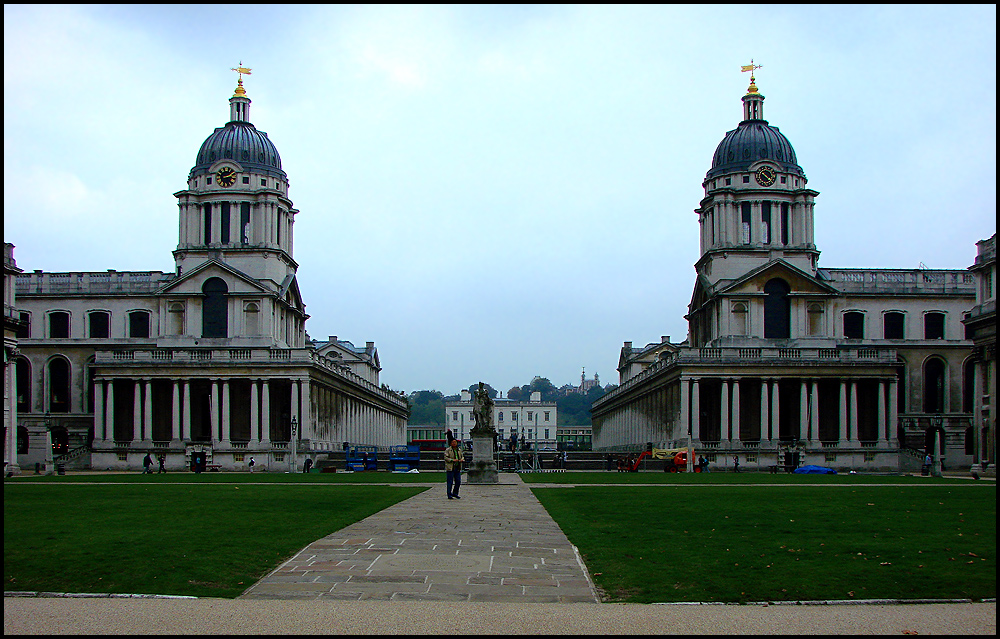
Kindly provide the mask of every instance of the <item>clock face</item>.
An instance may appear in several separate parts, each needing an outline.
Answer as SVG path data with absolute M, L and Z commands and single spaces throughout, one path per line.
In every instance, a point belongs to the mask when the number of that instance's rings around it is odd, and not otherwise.
M 216 176 L 218 185 L 225 187 L 229 187 L 235 184 L 236 180 L 236 172 L 232 169 L 228 167 L 224 167 L 217 172 Z
M 770 186 L 774 184 L 776 179 L 776 173 L 774 169 L 768 166 L 762 166 L 756 171 L 755 176 L 757 183 L 763 186 Z

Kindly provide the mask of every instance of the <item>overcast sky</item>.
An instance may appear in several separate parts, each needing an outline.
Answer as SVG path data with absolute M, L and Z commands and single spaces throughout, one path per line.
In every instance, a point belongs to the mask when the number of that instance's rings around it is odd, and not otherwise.
M 553 6 L 275 6 L 210 4 L 151 6 L 4 6 L 4 240 L 14 244 L 18 266 L 27 271 L 173 270 L 178 228 L 176 200 L 203 140 L 227 120 L 239 62 L 254 70 L 245 80 L 252 120 L 278 147 L 296 208 L 295 252 L 311 337 L 376 342 L 383 368 L 381 381 L 396 390 L 437 389 L 449 395 L 482 379 L 502 391 L 543 375 L 559 386 L 599 372 L 602 383 L 617 382 L 616 362 L 623 342 L 682 341 L 699 252 L 696 209 L 715 148 L 740 119 L 749 76 L 739 69 L 753 59 L 767 119 L 790 139 L 817 198 L 815 235 L 821 267 L 966 268 L 975 261 L 975 242 L 996 233 L 996 6 Z

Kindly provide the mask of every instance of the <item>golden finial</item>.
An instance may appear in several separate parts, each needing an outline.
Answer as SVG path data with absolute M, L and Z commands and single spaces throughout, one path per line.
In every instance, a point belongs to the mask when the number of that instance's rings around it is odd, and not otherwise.
M 238 84 L 233 97 L 245 97 L 246 93 L 242 84 L 242 74 L 251 75 L 251 69 L 243 66 L 241 61 L 237 68 L 233 68 L 230 70 L 237 72 L 239 75 Z
M 751 72 L 750 84 L 747 91 L 748 94 L 754 94 L 758 93 L 758 89 L 755 84 L 754 71 L 756 69 L 762 68 L 762 65 L 755 65 L 752 58 L 750 65 L 741 65 L 741 72 Z

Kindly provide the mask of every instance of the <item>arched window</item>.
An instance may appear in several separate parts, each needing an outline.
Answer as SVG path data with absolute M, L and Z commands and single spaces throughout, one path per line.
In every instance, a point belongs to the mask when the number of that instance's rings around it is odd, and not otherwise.
M 61 311 L 55 311 L 50 313 L 48 317 L 49 321 L 49 338 L 68 338 L 70 335 L 70 318 L 69 313 Z
M 764 287 L 765 296 L 764 309 L 764 338 L 790 338 L 790 301 L 788 295 L 791 287 L 784 280 L 775 278 L 767 282 Z
M 944 339 L 944 329 L 945 317 L 943 313 L 937 312 L 930 312 L 924 315 L 924 339 Z
M 110 314 L 104 311 L 95 311 L 88 314 L 88 319 L 89 329 L 88 336 L 91 338 L 110 338 Z
M 15 362 L 16 372 L 16 409 L 19 414 L 31 412 L 31 370 L 29 361 L 22 357 L 18 357 Z
M 247 302 L 244 309 L 245 317 L 245 336 L 255 336 L 259 334 L 259 305 L 255 302 Z
M 749 322 L 747 320 L 748 311 L 746 302 L 734 302 L 732 306 L 732 331 L 734 335 L 741 336 L 747 335 Z
M 905 335 L 904 330 L 904 313 L 896 311 L 893 311 L 884 313 L 883 317 L 884 339 L 904 339 Z
M 179 302 L 175 302 L 168 305 L 169 323 L 171 335 L 183 335 L 185 328 L 185 308 L 183 303 Z
M 810 303 L 807 308 L 809 336 L 820 336 L 824 334 L 824 328 L 823 324 L 824 314 L 824 308 L 822 303 Z
M 945 409 L 946 369 L 944 361 L 939 358 L 935 357 L 928 360 L 924 367 L 923 392 L 924 413 L 943 413 Z
M 208 279 L 203 286 L 203 325 L 202 336 L 206 338 L 228 338 L 228 302 L 227 297 L 228 287 L 222 279 L 216 277 Z
M 850 339 L 864 339 L 864 313 L 857 311 L 851 311 L 844 314 L 843 321 L 844 337 Z
M 128 314 L 129 324 L 129 337 L 134 338 L 150 338 L 150 314 L 146 311 L 133 311 Z
M 49 411 L 56 413 L 70 413 L 70 367 L 68 362 L 59 356 L 50 361 L 48 368 L 49 378 Z

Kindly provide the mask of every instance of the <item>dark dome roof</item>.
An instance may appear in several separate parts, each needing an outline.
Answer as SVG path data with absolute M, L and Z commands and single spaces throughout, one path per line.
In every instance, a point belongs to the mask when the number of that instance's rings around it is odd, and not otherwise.
M 775 127 L 769 125 L 766 120 L 745 120 L 734 130 L 728 132 L 715 151 L 711 170 L 706 174 L 707 179 L 721 174 L 748 170 L 752 163 L 762 160 L 767 160 L 779 166 L 781 170 L 804 176 L 802 168 L 798 165 L 794 149 L 786 137 Z
M 240 163 L 247 169 L 268 174 L 277 173 L 284 177 L 285 175 L 281 168 L 281 160 L 275 145 L 270 141 L 265 132 L 259 131 L 249 122 L 241 121 L 231 121 L 224 127 L 217 128 L 202 144 L 197 156 L 196 165 L 192 168 L 192 173 L 207 169 L 215 162 L 222 159 L 230 159 Z

